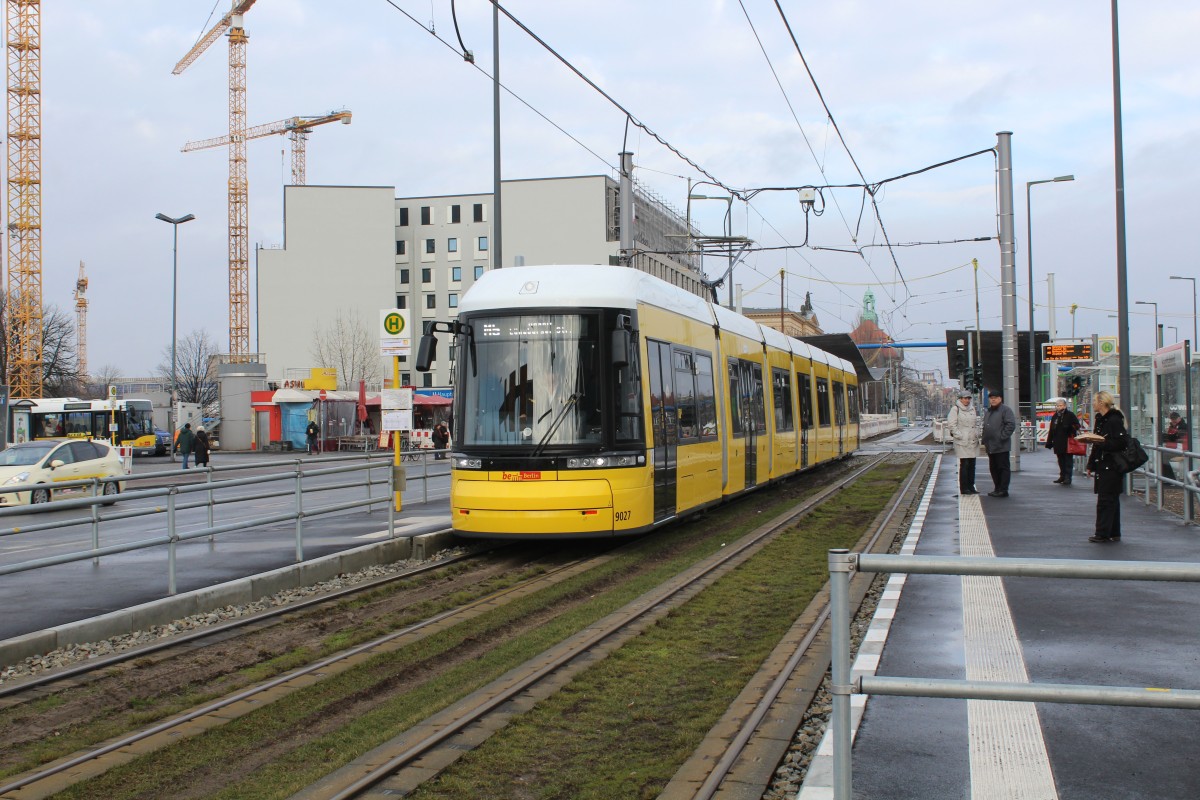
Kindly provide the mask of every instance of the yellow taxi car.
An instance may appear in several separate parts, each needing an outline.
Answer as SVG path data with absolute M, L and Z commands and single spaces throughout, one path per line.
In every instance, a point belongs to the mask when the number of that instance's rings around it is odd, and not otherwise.
M 0 507 L 18 505 L 47 503 L 52 500 L 91 496 L 92 488 L 89 484 L 56 488 L 56 484 L 74 481 L 120 477 L 127 475 L 128 471 L 117 450 L 107 442 L 99 440 L 37 440 L 12 445 L 0 453 Z M 109 505 L 116 501 L 115 497 L 124 487 L 124 481 L 110 481 L 102 484 L 102 493 L 114 499 L 104 504 Z M 13 491 L 19 488 L 28 490 Z

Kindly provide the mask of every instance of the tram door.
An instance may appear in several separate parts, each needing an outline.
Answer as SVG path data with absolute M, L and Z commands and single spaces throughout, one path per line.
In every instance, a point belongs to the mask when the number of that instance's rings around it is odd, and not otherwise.
M 742 412 L 742 426 L 745 437 L 745 484 L 747 489 L 757 485 L 757 438 L 760 433 L 765 433 L 765 409 L 763 395 L 762 365 L 750 361 L 740 360 L 741 378 L 739 382 L 740 401 L 739 405 Z
M 676 492 L 677 482 L 678 417 L 673 386 L 673 369 L 671 348 L 669 344 L 648 339 L 648 359 L 647 370 L 649 379 L 653 438 L 654 445 L 652 455 L 654 474 L 654 521 L 657 522 L 675 515 L 677 504 Z
M 801 468 L 805 468 L 810 465 L 809 446 L 809 437 L 812 426 L 811 380 L 808 374 L 797 373 L 800 404 L 801 452 Z

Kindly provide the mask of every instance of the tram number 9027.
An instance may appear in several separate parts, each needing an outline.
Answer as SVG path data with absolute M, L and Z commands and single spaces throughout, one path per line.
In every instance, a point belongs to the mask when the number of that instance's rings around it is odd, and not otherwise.
M 614 518 L 616 522 L 628 521 L 631 517 L 632 512 L 628 510 L 623 511 L 617 511 Z

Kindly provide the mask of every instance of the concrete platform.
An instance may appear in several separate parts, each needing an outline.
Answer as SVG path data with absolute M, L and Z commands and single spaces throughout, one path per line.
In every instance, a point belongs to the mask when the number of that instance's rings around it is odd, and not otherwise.
M 911 575 L 893 576 L 856 666 L 885 676 L 1200 689 L 1200 585 L 1183 583 Z M 858 725 L 853 752 L 853 797 L 895 800 L 941 798 L 1186 799 L 1200 797 L 1200 711 L 1121 707 L 855 696 Z M 917 555 L 987 555 L 1030 558 L 1200 562 L 1200 530 L 1129 497 L 1122 497 L 1122 542 L 1093 544 L 1095 501 L 1090 480 L 1077 475 L 1070 488 L 1053 483 L 1058 471 L 1053 455 L 1045 449 L 1022 455 L 1022 471 L 1014 474 L 1008 499 L 985 496 L 992 487 L 985 458 L 978 461 L 977 496 L 957 497 L 957 462 L 943 456 L 923 514 L 919 514 L 909 542 Z M 826 741 L 799 796 L 803 800 L 832 799 L 830 749 Z

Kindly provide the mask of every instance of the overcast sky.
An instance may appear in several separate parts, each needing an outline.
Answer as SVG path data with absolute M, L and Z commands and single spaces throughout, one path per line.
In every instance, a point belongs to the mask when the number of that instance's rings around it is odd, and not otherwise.
M 1027 329 L 1025 182 L 1071 173 L 1076 181 L 1033 187 L 1033 236 L 1037 327 L 1047 326 L 1047 272 L 1055 272 L 1059 336 L 1071 335 L 1073 302 L 1077 335 L 1115 335 L 1116 271 L 1110 6 L 1096 2 L 803 2 L 780 0 L 800 47 L 857 165 L 871 183 L 995 146 L 997 131 L 1012 131 L 1020 328 Z M 80 259 L 89 274 L 89 366 L 115 365 L 126 376 L 150 374 L 170 347 L 172 230 L 153 215 L 198 217 L 180 228 L 179 337 L 202 328 L 228 348 L 226 151 L 179 152 L 184 142 L 227 133 L 227 43 L 220 39 L 180 77 L 170 70 L 212 21 L 213 0 L 58 0 L 43 5 L 43 299 L 69 312 Z M 308 142 L 308 183 L 395 186 L 399 196 L 492 190 L 491 7 L 485 0 L 457 0 L 461 37 L 483 71 L 462 61 L 448 0 L 260 0 L 247 14 L 249 125 L 348 107 L 354 123 L 316 128 Z M 506 8 L 653 132 L 724 184 L 737 189 L 862 183 L 823 109 L 773 2 L 509 0 Z M 1191 284 L 1167 277 L 1200 273 L 1188 233 L 1196 228 L 1200 135 L 1200 66 L 1192 54 L 1200 35 L 1200 7 L 1192 0 L 1125 3 L 1120 20 L 1130 300 L 1157 301 L 1160 321 L 1186 339 L 1192 330 Z M 875 293 L 883 326 L 899 341 L 941 340 L 943 329 L 975 322 L 971 259 L 977 257 L 982 326 L 1000 327 L 1000 249 L 991 242 L 894 248 L 866 247 L 862 256 L 809 248 L 764 250 L 750 254 L 735 275 L 749 305 L 777 307 L 781 267 L 792 309 L 809 293 L 826 332 L 849 331 L 868 287 Z M 500 77 L 512 92 L 503 99 L 502 168 L 505 179 L 612 173 L 627 136 L 625 115 L 502 16 Z M 997 235 L 996 162 L 990 153 L 891 184 L 877 194 L 879 212 L 893 245 Z M 288 179 L 287 139 L 275 136 L 249 142 L 251 247 L 282 243 L 282 187 Z M 794 193 L 764 193 L 734 207 L 733 231 L 766 249 L 805 243 L 805 221 Z M 808 245 L 839 248 L 883 243 L 879 228 L 857 189 L 825 191 L 825 214 L 808 219 Z M 627 132 L 638 179 L 683 213 L 688 183 L 705 177 L 635 126 Z M 1153 309 L 1131 305 L 1133 350 L 1146 352 L 1153 343 Z M 720 233 L 724 203 L 693 202 L 694 221 L 705 232 Z M 942 351 L 909 351 L 910 364 L 944 367 Z M 319 286 L 312 305 L 295 314 L 321 314 Z

